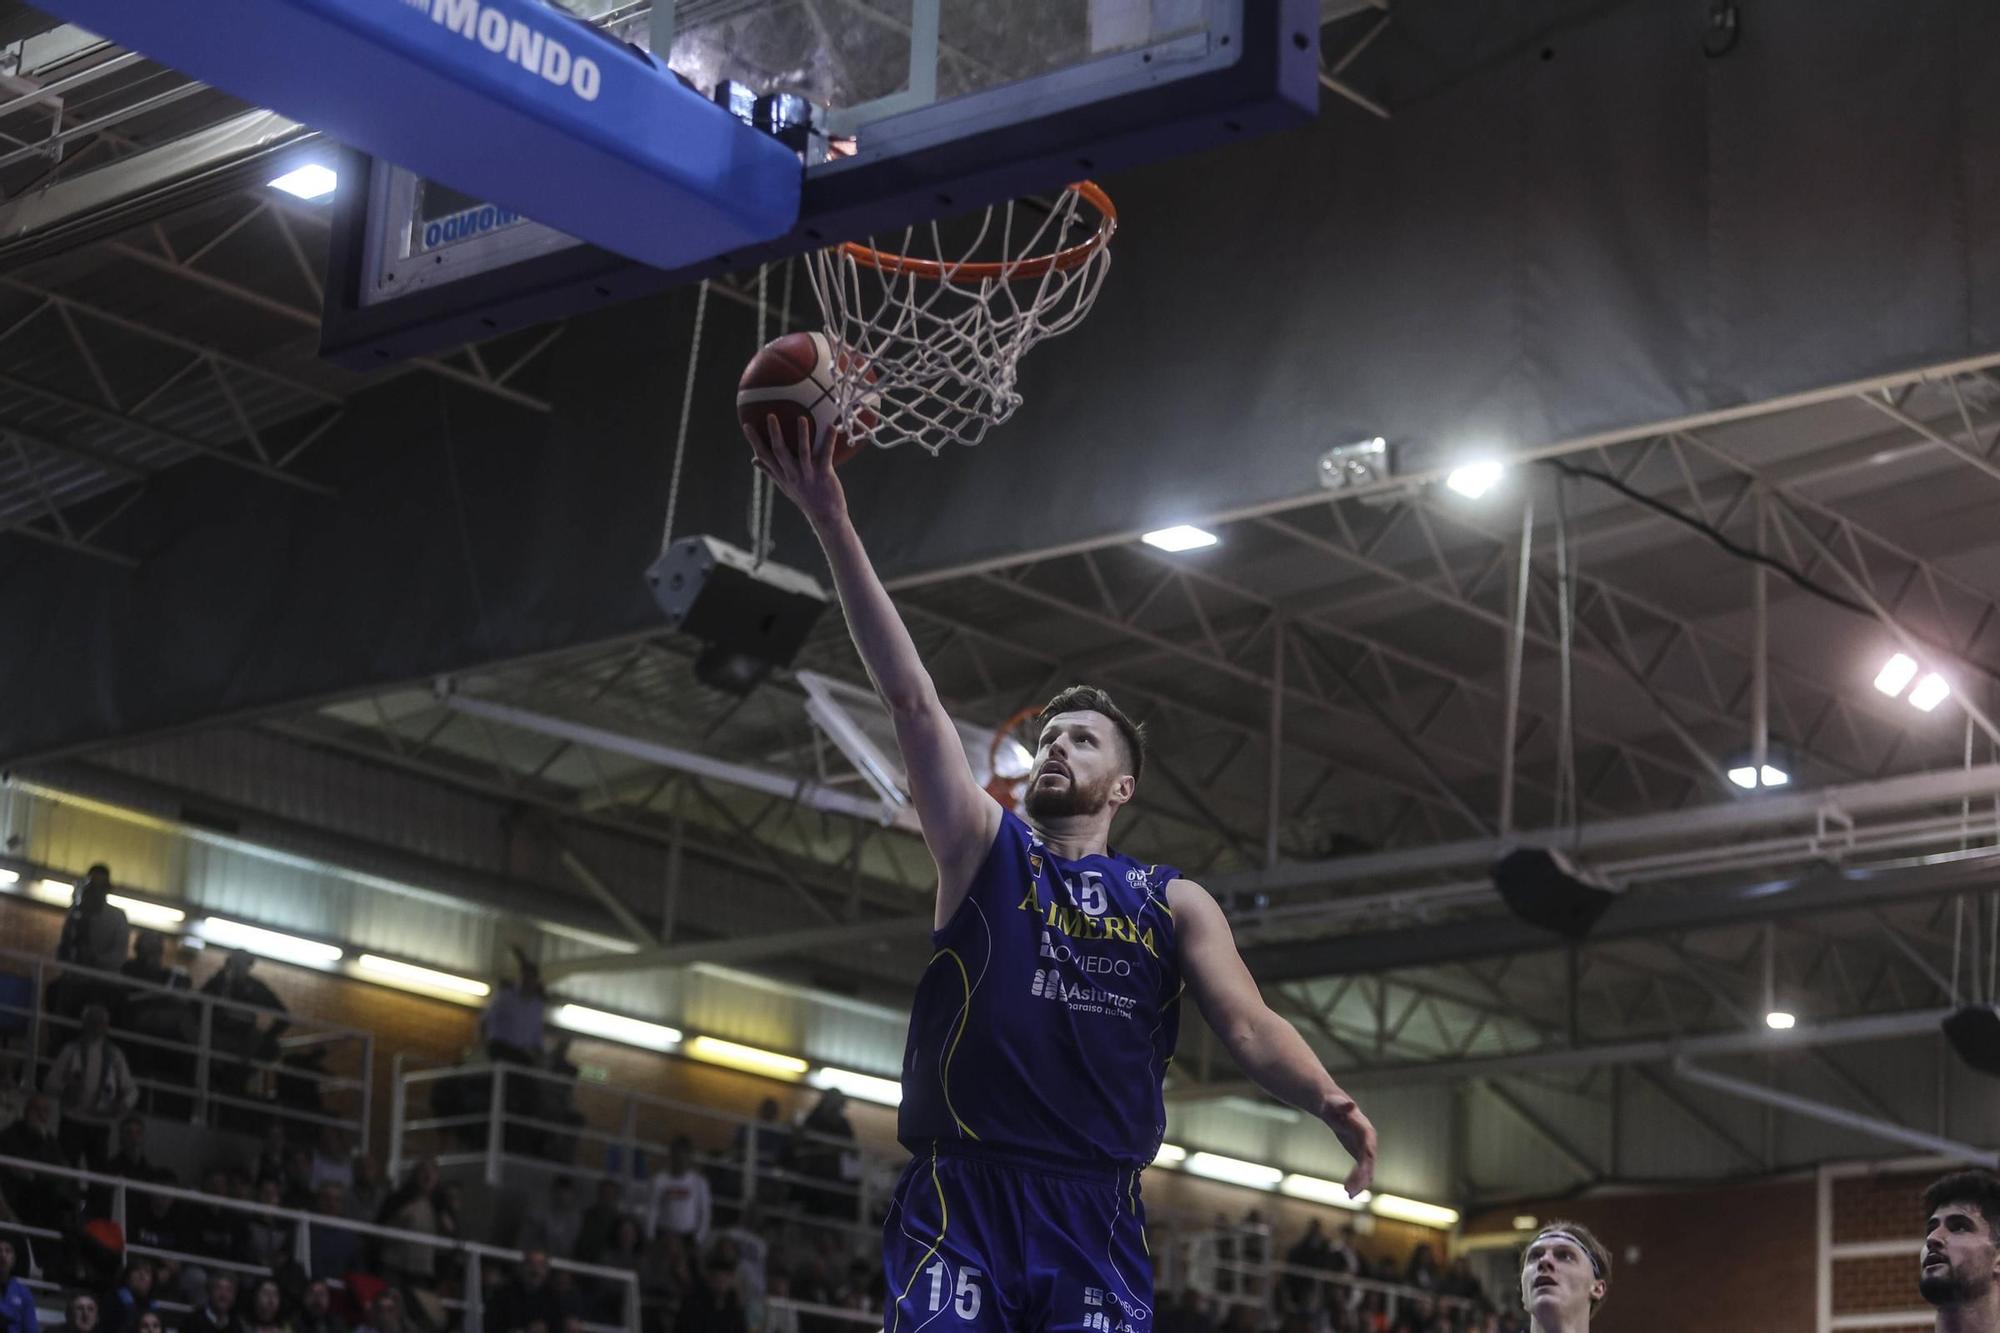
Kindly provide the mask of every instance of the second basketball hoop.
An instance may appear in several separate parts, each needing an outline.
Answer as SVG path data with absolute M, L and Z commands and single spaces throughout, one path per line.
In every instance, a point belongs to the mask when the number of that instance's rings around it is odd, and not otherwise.
M 835 374 L 835 403 L 847 438 L 885 448 L 912 442 L 935 454 L 948 443 L 977 444 L 991 428 L 1006 421 L 1023 401 L 1016 387 L 1020 360 L 1036 343 L 1071 329 L 1090 311 L 1108 270 L 1118 215 L 1108 195 L 1092 182 L 1069 185 L 1052 201 L 1016 200 L 955 221 L 908 228 L 893 242 L 849 242 L 811 254 L 809 270 L 830 338 L 854 354 L 852 365 L 870 373 Z

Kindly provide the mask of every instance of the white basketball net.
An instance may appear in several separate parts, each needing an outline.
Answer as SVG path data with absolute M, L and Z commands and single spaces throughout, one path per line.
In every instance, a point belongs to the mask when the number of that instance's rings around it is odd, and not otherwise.
M 977 444 L 989 429 L 1006 421 L 1023 402 L 1016 385 L 1020 359 L 1039 342 L 1073 328 L 1090 311 L 1110 265 L 1109 239 L 1117 221 L 1108 199 L 1092 185 L 1065 188 L 1049 209 L 1015 202 L 989 208 L 969 243 L 948 244 L 938 224 L 907 228 L 898 243 L 837 246 L 812 254 L 810 271 L 829 337 L 855 355 L 837 359 L 836 392 L 842 428 L 852 442 L 888 447 L 913 442 L 935 454 L 948 443 Z

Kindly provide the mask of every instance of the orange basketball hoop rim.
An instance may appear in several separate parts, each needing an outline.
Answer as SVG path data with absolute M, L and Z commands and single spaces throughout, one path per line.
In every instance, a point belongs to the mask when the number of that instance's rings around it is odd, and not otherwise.
M 1048 255 L 1002 261 L 939 262 L 886 251 L 857 242 L 843 242 L 838 249 L 856 263 L 895 276 L 908 276 L 937 281 L 983 282 L 1037 280 L 1053 272 L 1069 272 L 1084 265 L 1107 246 L 1118 228 L 1118 213 L 1109 195 L 1093 181 L 1079 181 L 1066 187 L 1099 214 L 1099 224 L 1091 238 Z

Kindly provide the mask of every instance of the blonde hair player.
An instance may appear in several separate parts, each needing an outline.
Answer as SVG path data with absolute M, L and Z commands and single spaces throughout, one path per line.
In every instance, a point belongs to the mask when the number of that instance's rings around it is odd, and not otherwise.
M 758 464 L 809 519 L 824 549 L 854 643 L 892 719 L 923 836 L 939 871 L 933 954 L 917 986 L 906 1048 L 898 1136 L 912 1154 L 883 1226 L 887 1333 L 1034 1330 L 1038 1333 L 1151 1333 L 1153 1293 L 1138 1175 L 1157 1153 L 1165 1128 L 1163 1077 L 1176 1043 L 1182 991 L 1191 994 L 1241 1070 L 1272 1095 L 1323 1120 L 1352 1156 L 1351 1193 L 1371 1182 L 1376 1132 L 1295 1030 L 1266 1005 L 1237 951 L 1227 918 L 1207 892 L 1169 867 L 1144 863 L 1107 846 L 1112 818 L 1137 792 L 1145 737 L 1103 691 L 1082 685 L 1062 692 L 1044 709 L 1021 815 L 1003 808 L 976 782 L 959 734 L 854 529 L 831 460 L 835 436 L 799 416 L 791 438 L 775 416 L 747 433 Z
M 1520 1280 L 1521 1299 L 1536 1333 L 1587 1333 L 1591 1318 L 1607 1297 L 1611 1276 L 1611 1259 L 1608 1249 L 1582 1224 L 1558 1219 L 1541 1228 L 1524 1252 Z
M 1925 1238 L 1920 1255 L 1919 1294 L 1938 1310 L 1935 1326 L 1939 1333 L 2000 1333 L 2000 1177 L 1991 1171 L 1974 1169 L 1952 1173 L 1932 1183 L 1924 1192 Z

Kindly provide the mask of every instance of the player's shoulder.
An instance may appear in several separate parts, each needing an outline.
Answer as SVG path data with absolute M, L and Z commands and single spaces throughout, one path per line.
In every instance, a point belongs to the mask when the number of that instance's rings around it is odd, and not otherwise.
M 1200 915 L 1220 910 L 1213 896 L 1200 883 L 1177 874 L 1164 885 L 1163 892 L 1168 906 L 1178 920 L 1184 912 Z

